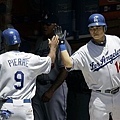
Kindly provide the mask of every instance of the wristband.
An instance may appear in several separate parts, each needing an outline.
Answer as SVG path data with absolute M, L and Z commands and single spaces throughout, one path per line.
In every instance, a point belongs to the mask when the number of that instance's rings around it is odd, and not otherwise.
M 59 47 L 60 47 L 60 51 L 62 51 L 66 50 L 66 48 L 65 44 L 60 44 Z
M 59 45 L 64 44 L 65 44 L 65 40 L 61 39 L 59 39 Z

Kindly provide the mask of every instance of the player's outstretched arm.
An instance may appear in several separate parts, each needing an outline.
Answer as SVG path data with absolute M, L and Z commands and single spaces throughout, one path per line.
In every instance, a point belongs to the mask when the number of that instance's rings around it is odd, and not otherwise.
M 48 38 L 49 42 L 50 51 L 48 55 L 48 56 L 52 58 L 51 59 L 52 63 L 54 63 L 56 56 L 56 50 L 58 46 L 59 40 L 58 41 L 58 36 L 53 36 L 51 40 L 49 39 Z
M 61 53 L 61 57 L 64 65 L 66 68 L 71 68 L 72 66 L 72 61 L 70 57 L 68 52 L 67 52 L 65 44 L 66 36 L 66 31 L 65 29 L 63 34 L 62 27 L 61 26 L 57 26 L 54 31 L 57 36 L 58 34 L 59 38 L 59 45 Z
M 61 53 L 61 57 L 64 65 L 66 68 L 72 68 L 72 61 L 66 49 L 66 47 L 63 41 L 60 41 L 59 45 Z

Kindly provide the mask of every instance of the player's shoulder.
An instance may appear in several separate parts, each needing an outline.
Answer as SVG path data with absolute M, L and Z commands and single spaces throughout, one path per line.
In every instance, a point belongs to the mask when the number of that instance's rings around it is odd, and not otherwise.
M 33 57 L 31 58 L 41 57 L 38 55 L 33 54 L 35 53 L 28 53 L 24 52 L 21 54 L 23 54 L 27 57 Z
M 86 44 L 82 46 L 75 52 L 73 53 L 76 54 L 80 54 L 84 56 L 86 54 L 87 50 L 87 44 L 89 43 L 86 43 Z
M 114 35 L 106 35 L 106 38 L 107 44 L 120 44 L 120 38 L 118 36 Z
M 45 57 L 41 57 L 40 55 L 37 55 L 33 53 L 23 53 L 27 55 L 24 55 L 28 58 L 32 58 L 32 60 L 36 60 L 34 61 L 45 59 L 46 58 L 47 59 L 51 58 L 49 56 Z
M 19 52 L 15 51 L 8 51 L 10 52 L 6 52 L 0 55 L 0 60 L 3 61 L 4 59 L 13 58 L 26 58 L 32 61 L 35 61 L 40 59 L 40 56 L 38 55 L 36 55 L 32 53 L 21 52 L 17 51 Z
M 106 34 L 105 37 L 106 35 L 106 39 L 110 40 L 110 39 L 114 40 L 112 39 L 119 39 L 120 41 L 120 38 L 118 36 L 114 35 L 110 35 Z
M 78 50 L 83 51 L 86 49 L 87 49 L 87 47 L 90 42 L 91 41 L 88 42 L 79 48 Z
M 0 54 L 0 58 L 1 57 L 7 56 L 8 52 L 4 52 Z

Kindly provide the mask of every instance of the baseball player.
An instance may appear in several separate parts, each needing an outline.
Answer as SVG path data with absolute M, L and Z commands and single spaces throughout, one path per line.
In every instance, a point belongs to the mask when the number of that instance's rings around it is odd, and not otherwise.
M 57 36 L 53 36 L 49 44 L 50 46 L 50 51 L 47 57 L 42 57 L 29 53 L 21 52 L 20 53 L 19 48 L 21 41 L 18 31 L 12 28 L 7 28 L 9 29 L 4 30 L 2 34 L 4 36 L 2 36 L 4 41 L 7 52 L 4 53 L 0 55 L 0 116 L 1 118 L 0 119 L 19 120 L 34 120 L 33 112 L 31 104 L 31 98 L 34 96 L 35 92 L 35 86 L 36 78 L 38 75 L 43 73 L 48 74 L 50 71 L 52 62 L 54 62 L 56 51 L 56 49 L 58 42 Z
M 67 75 L 67 71 L 65 69 L 60 57 L 60 51 L 61 50 L 57 49 L 56 54 L 56 58 L 51 70 L 49 74 L 43 74 L 38 76 L 36 80 L 37 85 L 36 86 L 36 93 L 32 101 L 33 107 L 33 111 L 35 120 L 66 120 L 66 103 L 68 88 L 67 90 L 67 85 L 65 80 Z M 49 52 L 48 38 L 50 38 L 56 34 L 60 34 L 59 33 L 61 27 L 59 25 L 57 28 L 58 21 L 56 15 L 52 13 L 47 13 L 49 14 L 45 14 L 45 17 L 43 17 L 41 25 L 42 25 L 42 29 L 41 29 L 43 33 L 42 36 L 39 37 L 36 43 L 36 49 L 35 54 L 42 56 L 46 56 Z M 68 42 L 66 40 L 66 47 L 69 53 L 71 53 L 71 48 Z
M 113 120 L 120 120 L 120 90 L 119 92 L 120 86 L 120 38 L 114 35 L 109 35 L 105 34 L 107 27 L 104 16 L 100 14 L 96 13 L 97 14 L 92 14 L 89 18 L 89 22 L 88 26 L 92 39 L 85 45 L 80 48 L 70 57 L 66 50 L 66 48 L 65 44 L 61 44 L 60 46 L 61 52 L 61 56 L 64 63 L 65 67 L 70 69 L 71 70 L 82 70 L 82 72 L 85 78 L 86 82 L 90 89 L 92 89 L 91 97 L 89 105 L 89 108 L 90 120 L 109 120 L 110 116 L 111 116 Z

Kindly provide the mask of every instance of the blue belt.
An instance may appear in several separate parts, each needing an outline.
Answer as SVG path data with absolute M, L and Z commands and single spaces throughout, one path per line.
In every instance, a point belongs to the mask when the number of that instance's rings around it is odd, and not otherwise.
M 23 99 L 23 103 L 31 103 L 31 100 L 29 99 Z M 8 99 L 4 102 L 9 103 L 13 103 L 13 99 Z

